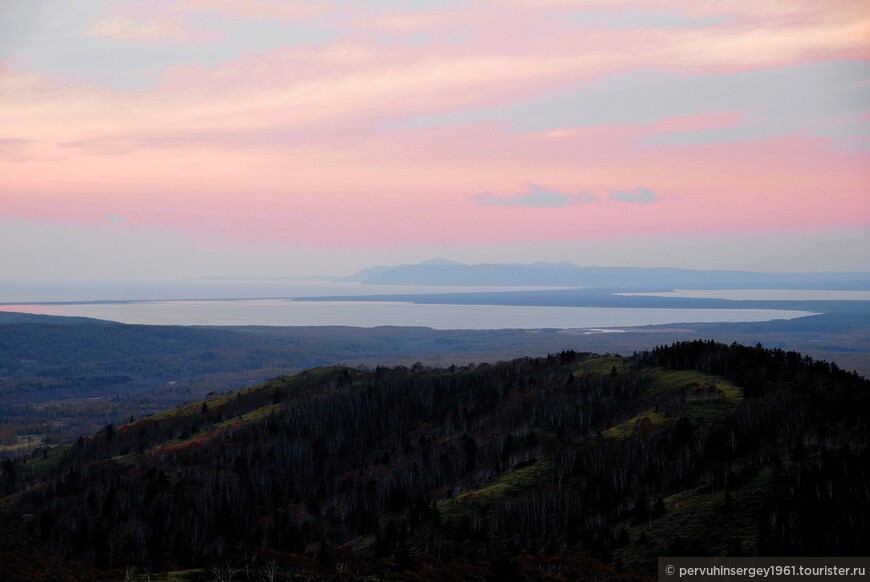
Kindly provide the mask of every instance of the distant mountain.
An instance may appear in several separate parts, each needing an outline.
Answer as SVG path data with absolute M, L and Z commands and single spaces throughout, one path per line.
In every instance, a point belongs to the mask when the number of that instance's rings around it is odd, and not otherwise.
M 360 282 L 368 284 L 379 284 L 378 279 L 383 275 L 411 267 L 418 268 L 422 270 L 431 270 L 465 268 L 469 266 L 462 263 L 445 259 L 431 259 L 415 265 L 409 265 L 391 266 L 381 265 L 365 268 L 352 275 L 337 279 L 338 281 L 351 282 Z
M 0 469 L 0 576 L 5 581 L 40 579 L 83 580 L 67 572 L 46 577 L 49 568 L 92 568 L 115 581 L 126 566 L 149 572 L 182 570 L 172 580 L 205 580 L 214 568 L 248 573 L 235 579 L 522 580 L 637 580 L 655 577 L 658 556 L 816 556 L 865 555 L 870 543 L 870 511 L 867 434 L 870 417 L 870 383 L 859 376 L 791 351 L 693 340 L 623 358 L 565 351 L 545 357 L 458 367 L 321 367 L 135 420 L 22 459 L 4 461 Z
M 443 260 L 434 260 L 412 265 L 384 266 L 371 267 L 339 280 L 375 285 L 464 286 L 538 286 L 604 288 L 622 287 L 669 290 L 674 289 L 737 289 L 746 288 L 769 289 L 820 289 L 837 290 L 870 289 L 870 273 L 768 273 L 728 270 L 696 270 L 672 268 L 604 267 L 589 266 L 580 267 L 569 262 L 520 264 L 494 263 L 468 264 Z

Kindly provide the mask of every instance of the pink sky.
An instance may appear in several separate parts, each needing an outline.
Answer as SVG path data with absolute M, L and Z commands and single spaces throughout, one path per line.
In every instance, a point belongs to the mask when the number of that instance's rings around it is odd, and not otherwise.
M 58 0 L 0 8 L 0 241 L 15 247 L 0 263 L 6 279 L 63 276 L 120 277 L 132 276 L 124 251 L 144 265 L 141 277 L 222 274 L 346 273 L 369 264 L 442 257 L 468 261 L 567 260 L 580 264 L 633 264 L 785 270 L 870 270 L 870 4 L 859 2 L 776 1 L 715 4 L 670 0 L 639 11 L 626 2 L 556 1 L 425 2 L 412 11 L 399 2 L 275 2 L 264 0 L 93 2 L 83 9 Z M 772 252 L 749 258 L 742 250 L 753 240 L 765 240 Z M 637 246 L 662 250 L 658 256 L 631 252 Z M 734 253 L 709 252 L 733 239 Z M 823 243 L 831 261 L 807 250 Z M 287 258 L 272 267 L 252 257 Z M 672 252 L 684 244 L 698 253 Z

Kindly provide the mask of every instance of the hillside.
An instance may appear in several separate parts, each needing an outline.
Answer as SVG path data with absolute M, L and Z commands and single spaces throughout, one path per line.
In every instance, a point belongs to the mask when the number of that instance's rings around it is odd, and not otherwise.
M 822 315 L 788 320 L 754 323 L 682 324 L 620 329 L 618 333 L 604 333 L 600 330 L 441 330 L 394 327 L 361 328 L 343 327 L 204 327 L 129 325 L 102 321 L 0 312 L 0 460 L 29 453 L 43 446 L 54 446 L 97 431 L 103 426 L 207 397 L 210 392 L 242 389 L 281 374 L 293 373 L 317 366 L 341 364 L 350 366 L 411 365 L 417 361 L 430 366 L 462 365 L 473 362 L 506 360 L 522 356 L 540 356 L 568 349 L 626 354 L 649 348 L 652 343 L 669 343 L 705 336 L 724 343 L 761 343 L 773 347 L 788 347 L 818 359 L 836 361 L 842 368 L 870 376 L 870 318 L 865 301 L 840 301 L 829 306 L 801 305 L 801 309 L 825 311 Z
M 568 351 L 546 357 L 455 367 L 320 367 L 114 426 L 62 447 L 43 450 L 29 458 L 5 461 L 0 476 L 0 526 L 21 532 L 0 537 L 0 579 L 28 579 L 13 564 L 34 564 L 27 556 L 54 552 L 83 578 L 118 579 L 121 568 L 135 566 L 139 572 L 187 571 L 172 579 L 214 579 L 227 568 L 238 569 L 235 580 L 254 579 L 254 574 L 305 575 L 312 579 L 530 579 L 571 580 L 580 577 L 621 580 L 654 575 L 657 555 L 864 555 L 870 544 L 870 448 L 870 382 L 831 364 L 785 351 L 697 341 L 676 344 L 627 357 L 596 356 Z

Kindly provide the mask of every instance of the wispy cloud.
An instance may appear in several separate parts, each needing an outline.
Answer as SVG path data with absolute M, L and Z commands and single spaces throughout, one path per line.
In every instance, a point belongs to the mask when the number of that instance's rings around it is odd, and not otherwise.
M 609 9 L 601 8 L 586 10 L 570 15 L 569 20 L 583 27 L 611 29 L 647 28 L 698 28 L 726 24 L 731 20 L 720 15 L 693 16 L 677 12 L 664 12 L 653 10 L 643 10 L 627 7 L 619 9 Z
M 660 199 L 653 190 L 645 187 L 639 187 L 633 190 L 618 190 L 611 192 L 610 199 L 617 202 L 632 204 L 650 204 Z
M 29 159 L 25 152 L 25 148 L 30 144 L 30 140 L 11 138 L 0 138 L 0 159 L 4 159 L 10 161 L 23 161 Z
M 115 231 L 148 226 L 266 245 L 333 247 L 491 244 L 577 240 L 581 237 L 802 229 L 868 227 L 867 188 L 870 172 L 867 118 L 870 4 L 851 1 L 777 0 L 728 4 L 670 0 L 637 10 L 629 0 L 490 0 L 484 3 L 327 0 L 162 0 L 155 2 L 43 0 L 6 4 L 0 30 L 0 218 L 78 224 L 112 224 L 112 216 L 123 217 Z
M 317 1 L 288 2 L 272 0 L 181 0 L 171 6 L 171 10 L 177 13 L 188 14 L 215 13 L 239 19 L 269 19 L 296 20 L 328 12 L 332 3 Z
M 138 21 L 123 15 L 113 15 L 102 18 L 86 30 L 85 34 L 90 36 L 119 41 L 183 41 L 186 36 L 184 21 L 179 17 L 160 17 L 142 21 Z
M 479 206 L 523 207 L 544 208 L 563 207 L 576 204 L 593 202 L 597 200 L 595 196 L 585 192 L 578 194 L 568 194 L 555 189 L 548 189 L 538 184 L 528 183 L 528 191 L 514 195 L 502 196 L 490 193 L 480 193 L 475 195 L 474 199 Z

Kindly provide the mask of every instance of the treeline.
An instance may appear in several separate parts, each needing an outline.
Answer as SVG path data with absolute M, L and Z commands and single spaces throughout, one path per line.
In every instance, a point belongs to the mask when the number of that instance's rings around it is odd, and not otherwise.
M 793 383 L 823 380 L 847 388 L 864 386 L 865 382 L 858 373 L 841 370 L 836 363 L 813 359 L 794 351 L 786 351 L 780 348 L 768 349 L 759 344 L 753 347 L 745 346 L 735 343 L 727 346 L 709 339 L 675 343 L 668 346 L 658 346 L 640 356 L 645 364 L 677 369 L 693 369 L 726 377 L 735 381 L 751 393 L 764 390 L 765 384 L 775 385 L 781 382 Z
M 251 553 L 310 557 L 326 570 L 353 562 L 359 572 L 387 563 L 394 572 L 421 572 L 426 564 L 448 564 L 463 559 L 480 561 L 504 580 L 517 573 L 521 557 L 585 556 L 614 566 L 608 576 L 627 566 L 613 558 L 636 546 L 639 553 L 711 553 L 729 532 L 710 532 L 708 538 L 688 541 L 675 535 L 651 540 L 655 522 L 676 509 L 666 502 L 672 495 L 700 488 L 739 498 L 741 488 L 770 474 L 759 508 L 728 501 L 722 511 L 741 512 L 753 520 L 756 535 L 730 545 L 731 553 L 845 555 L 862 553 L 869 544 L 868 381 L 789 352 L 689 341 L 629 357 L 597 359 L 568 350 L 548 357 L 439 369 L 424 366 L 317 369 L 105 430 L 75 442 L 48 478 L 34 484 L 23 477 L 19 461 L 4 464 L 0 485 L 5 493 L 21 493 L 10 506 L 38 538 L 64 556 L 102 569 L 134 564 L 153 571 L 179 566 L 199 567 Z M 660 369 L 705 371 L 704 386 L 693 375 L 682 383 L 666 383 Z M 716 385 L 729 379 L 742 388 L 742 396 L 727 397 Z M 653 565 L 642 563 L 630 566 L 649 574 Z
M 0 311 L 0 424 L 8 429 L 0 431 L 0 460 L 10 454 L 2 446 L 14 444 L 17 436 L 47 433 L 41 416 L 46 404 L 61 410 L 51 430 L 67 441 L 99 430 L 107 421 L 118 422 L 135 415 L 165 410 L 217 390 L 238 389 L 261 382 L 276 375 L 329 364 L 410 363 L 420 359 L 432 363 L 466 362 L 511 357 L 524 353 L 545 354 L 572 344 L 572 337 L 550 331 L 532 335 L 521 330 L 467 330 L 441 331 L 419 328 L 264 327 L 203 327 L 130 325 L 94 320 L 6 313 Z

